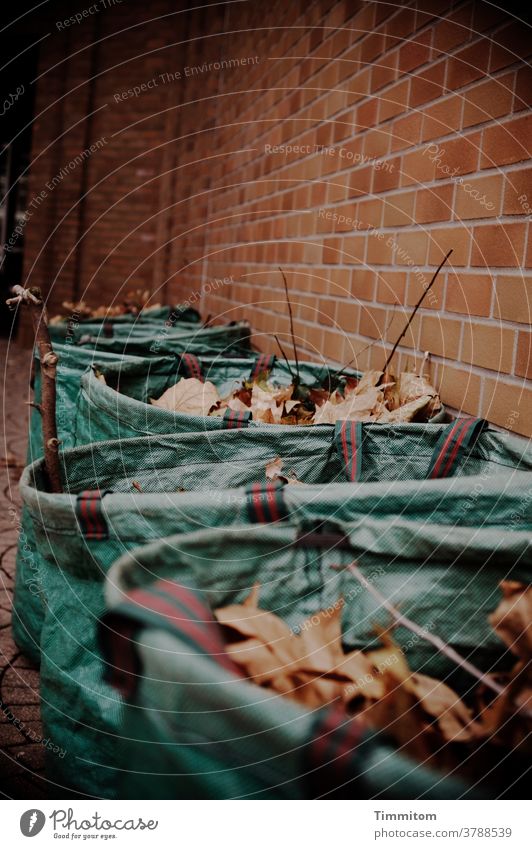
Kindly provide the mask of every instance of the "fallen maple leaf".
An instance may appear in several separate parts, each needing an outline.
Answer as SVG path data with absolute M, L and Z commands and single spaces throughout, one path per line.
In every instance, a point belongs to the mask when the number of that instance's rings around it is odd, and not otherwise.
M 220 399 L 215 385 L 208 381 L 204 383 L 195 378 L 181 378 L 178 383 L 171 387 L 158 399 L 151 399 L 151 403 L 157 407 L 171 411 L 187 413 L 193 415 L 208 415 L 211 409 L 218 404 Z
M 502 581 L 500 585 L 503 597 L 495 611 L 488 618 L 491 626 L 513 653 L 522 659 L 529 660 L 532 655 L 532 587 L 515 581 Z

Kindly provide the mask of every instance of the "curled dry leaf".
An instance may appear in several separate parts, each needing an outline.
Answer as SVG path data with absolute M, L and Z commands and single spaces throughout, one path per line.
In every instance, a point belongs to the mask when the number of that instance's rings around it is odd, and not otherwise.
M 532 655 L 532 587 L 515 581 L 502 581 L 500 585 L 503 597 L 495 611 L 489 617 L 490 625 L 513 653 L 523 660 L 529 660 Z
M 266 464 L 266 479 L 270 481 L 280 481 L 286 484 L 291 484 L 302 485 L 302 482 L 298 480 L 293 469 L 287 474 L 282 474 L 283 465 L 283 461 L 279 456 Z
M 151 399 L 151 403 L 155 406 L 167 410 L 186 413 L 193 415 L 208 415 L 211 409 L 217 405 L 220 399 L 215 386 L 209 381 L 204 383 L 195 378 L 182 378 L 178 383 L 171 387 L 157 400 Z

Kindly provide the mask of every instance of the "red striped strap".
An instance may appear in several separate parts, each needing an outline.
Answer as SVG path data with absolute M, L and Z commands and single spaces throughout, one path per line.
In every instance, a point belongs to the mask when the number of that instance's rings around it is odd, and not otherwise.
M 103 324 L 103 333 L 104 337 L 109 338 L 113 337 L 114 333 L 113 323 L 109 321 L 104 321 Z
M 264 378 L 268 377 L 274 366 L 276 361 L 276 356 L 274 355 L 261 354 L 256 360 L 252 369 L 249 380 L 254 381 L 260 378 Z
M 99 622 L 99 640 L 106 666 L 105 679 L 126 697 L 132 697 L 142 672 L 137 646 L 142 628 L 157 628 L 173 633 L 190 649 L 190 653 L 207 656 L 232 674 L 241 677 L 242 673 L 226 653 L 222 630 L 214 618 L 211 610 L 198 593 L 169 580 L 160 579 L 149 587 L 134 589 L 126 594 L 123 602 L 103 615 Z
M 286 518 L 288 514 L 287 507 L 284 500 L 283 489 L 283 483 L 278 482 L 270 482 L 266 484 L 258 483 L 253 484 L 246 489 L 248 517 L 251 523 L 268 523 L 280 521 Z
M 98 490 L 86 490 L 77 495 L 75 511 L 77 519 L 81 532 L 85 539 L 102 540 L 108 539 L 108 529 L 102 508 L 102 499 L 107 491 L 101 492 Z
M 338 791 L 342 792 L 344 783 L 357 777 L 360 765 L 357 761 L 358 748 L 363 739 L 365 730 L 360 720 L 351 718 L 340 704 L 335 703 L 319 712 L 312 729 L 311 738 L 303 751 L 305 780 L 309 785 L 309 797 L 315 798 Z
M 205 382 L 200 361 L 199 361 L 198 357 L 192 354 L 184 353 L 186 354 L 181 355 L 180 364 L 180 370 L 184 372 L 185 376 L 189 378 L 195 378 L 202 382 Z
M 446 427 L 439 439 L 432 455 L 427 475 L 428 479 L 444 478 L 453 476 L 465 460 L 488 422 L 483 419 L 468 417 L 458 419 Z
M 248 426 L 252 416 L 251 411 L 237 411 L 227 408 L 223 417 L 223 427 L 226 429 L 240 429 Z
M 337 450 L 344 467 L 347 480 L 352 482 L 359 481 L 361 477 L 362 465 L 362 443 L 363 431 L 361 422 L 349 421 L 337 421 L 335 427 L 335 442 Z

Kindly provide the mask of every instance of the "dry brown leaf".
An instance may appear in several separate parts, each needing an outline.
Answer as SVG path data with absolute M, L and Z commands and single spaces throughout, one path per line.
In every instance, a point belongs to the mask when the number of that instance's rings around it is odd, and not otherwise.
M 163 409 L 195 415 L 208 415 L 209 411 L 220 401 L 215 385 L 208 381 L 204 383 L 195 378 L 181 378 L 178 383 L 171 387 L 157 400 L 151 399 L 151 403 L 155 406 Z
M 322 424 L 326 423 L 333 424 L 340 420 L 365 421 L 372 421 L 374 410 L 383 400 L 383 395 L 381 390 L 376 388 L 368 388 L 364 393 L 360 394 L 356 391 L 349 394 L 345 400 L 339 403 L 331 403 L 330 400 L 317 409 L 314 419 L 314 424 Z
M 380 423 L 395 423 L 412 421 L 423 412 L 428 410 L 433 400 L 433 396 L 424 396 L 408 403 L 390 412 L 383 410 L 382 409 L 379 418 Z M 429 418 L 428 413 L 424 418 L 425 420 Z
M 495 611 L 487 617 L 491 626 L 513 653 L 523 660 L 529 661 L 532 656 L 532 587 L 516 581 L 502 581 L 500 585 L 503 597 Z
M 476 727 L 472 720 L 472 714 L 454 691 L 442 682 L 424 675 L 417 673 L 411 675 L 408 683 L 423 708 L 428 714 L 436 719 L 444 740 L 448 742 L 453 741 L 466 742 L 474 738 Z
M 279 481 L 285 484 L 292 485 L 303 485 L 301 481 L 297 477 L 293 470 L 287 473 L 282 474 L 283 465 L 283 461 L 279 456 L 266 464 L 266 479 L 272 481 Z

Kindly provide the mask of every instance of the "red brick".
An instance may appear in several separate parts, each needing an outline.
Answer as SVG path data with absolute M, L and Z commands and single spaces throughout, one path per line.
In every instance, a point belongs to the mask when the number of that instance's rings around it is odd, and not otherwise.
M 437 221 L 450 220 L 452 216 L 452 203 L 454 188 L 454 184 L 449 184 L 429 189 L 419 190 L 417 194 L 415 213 L 415 221 L 420 224 Z
M 392 125 L 391 150 L 392 152 L 417 144 L 420 140 L 421 135 L 422 115 L 418 112 L 410 112 L 409 114 L 396 120 Z
M 373 193 L 378 193 L 392 190 L 399 186 L 401 171 L 401 158 L 397 157 L 376 164 L 373 168 L 373 178 L 372 189 Z
M 424 115 L 421 139 L 425 141 L 448 135 L 460 127 L 462 108 L 462 97 L 455 95 L 451 96 L 431 106 L 424 110 Z
M 526 59 L 530 55 L 532 51 L 529 25 L 523 21 L 511 21 L 493 35 L 493 44 L 490 56 L 489 72 L 492 73 L 514 63 L 518 60 Z
M 514 74 L 512 73 L 495 80 L 488 80 L 478 84 L 464 93 L 464 109 L 462 127 L 466 127 L 485 122 L 491 119 L 500 117 L 510 112 L 513 100 L 513 88 Z
M 503 214 L 530 214 L 532 206 L 532 167 L 529 167 L 509 172 L 504 175 L 505 188 L 504 192 L 503 209 Z
M 376 272 L 370 269 L 361 268 L 352 270 L 351 285 L 351 293 L 353 298 L 370 301 L 373 300 L 376 282 Z
M 362 307 L 360 318 L 359 333 L 367 337 L 378 339 L 382 338 L 386 328 L 386 310 L 372 306 Z
M 421 325 L 421 330 L 419 342 L 419 346 L 422 351 L 428 351 L 432 354 L 450 359 L 457 359 L 460 345 L 461 326 L 461 322 L 434 316 L 423 315 Z
M 407 40 L 399 50 L 398 68 L 400 73 L 404 73 L 409 72 L 427 62 L 430 57 L 430 45 L 432 34 L 431 30 L 427 30 L 423 33 L 416 33 L 411 39 Z
M 409 103 L 410 108 L 414 108 L 433 100 L 441 96 L 443 92 L 443 86 L 445 75 L 445 61 L 441 61 L 436 64 L 419 71 L 411 77 L 411 83 Z
M 432 229 L 429 234 L 429 264 L 433 266 L 439 264 L 449 249 L 454 250 L 448 262 L 448 267 L 468 265 L 469 257 L 471 246 L 471 229 L 464 226 L 459 227 L 439 228 Z
M 474 321 L 465 323 L 461 359 L 466 362 L 496 371 L 501 371 L 507 374 L 511 372 L 513 361 L 515 338 L 515 331 L 503 328 L 499 324 L 484 325 Z
M 402 80 L 390 88 L 380 96 L 379 103 L 379 124 L 405 111 L 407 106 L 409 89 L 409 80 Z
M 490 314 L 493 286 L 491 278 L 487 275 L 463 274 L 459 275 L 449 274 L 447 282 L 446 305 L 446 310 L 463 314 L 488 317 Z
M 374 93 L 394 81 L 397 77 L 397 60 L 398 54 L 396 52 L 392 54 L 386 54 L 373 64 L 371 71 L 371 91 Z
M 489 168 L 525 160 L 530 157 L 530 140 L 532 136 L 532 115 L 524 115 L 502 124 L 489 127 L 484 130 L 480 166 L 482 168 Z
M 395 194 L 390 197 L 385 199 L 384 203 L 383 224 L 384 227 L 411 225 L 414 223 L 414 208 L 416 193 L 415 191 L 407 191 L 399 194 Z
M 405 154 L 402 159 L 402 167 L 401 186 L 412 185 L 418 185 L 424 182 L 431 182 L 435 179 L 436 173 L 436 165 L 431 160 L 426 151 L 419 150 Z
M 498 224 L 474 227 L 473 235 L 471 266 L 495 266 L 499 267 L 520 265 L 522 261 L 526 230 L 526 225 L 521 223 Z
M 386 235 L 381 231 L 379 232 L 373 232 L 368 235 L 366 259 L 366 263 L 372 266 L 387 264 L 391 264 L 393 260 L 393 249 L 392 245 L 388 240 Z
M 503 187 L 503 176 L 499 174 L 487 177 L 473 178 L 464 178 L 462 182 L 457 180 L 455 199 L 455 218 L 460 220 L 493 217 L 499 214 L 501 203 Z
M 450 13 L 435 24 L 434 31 L 433 45 L 436 52 L 447 53 L 470 39 L 471 35 L 472 5 L 471 2 Z
M 455 139 L 444 140 L 441 144 L 437 144 L 437 151 L 432 145 L 428 146 L 427 156 L 434 158 L 436 169 L 436 179 L 447 179 L 451 176 L 466 174 L 477 170 L 480 153 L 481 132 L 477 132 Z
M 517 72 L 515 87 L 515 99 L 513 109 L 515 113 L 532 106 L 532 68 L 528 65 L 518 69 Z
M 480 412 L 481 416 L 498 425 L 523 435 L 530 436 L 531 432 L 530 422 L 532 421 L 532 390 L 524 387 L 507 383 L 502 379 L 484 379 L 484 389 L 482 405 Z
M 379 303 L 400 304 L 404 303 L 406 287 L 406 272 L 400 272 L 384 271 L 377 277 L 377 292 L 376 299 Z
M 514 275 L 498 275 L 496 283 L 496 292 L 494 304 L 494 316 L 503 320 L 527 324 L 532 324 L 532 276 L 521 273 Z
M 458 369 L 445 362 L 442 366 L 439 374 L 438 387 L 441 399 L 444 404 L 459 411 L 477 415 L 480 396 L 481 379 L 469 369 Z
M 532 379 L 532 333 L 519 330 L 516 355 L 515 374 L 519 376 L 524 377 L 529 380 Z
M 488 68 L 489 44 L 487 40 L 483 38 L 471 45 L 466 46 L 448 59 L 448 68 L 446 85 L 449 90 L 454 91 L 482 77 L 486 74 Z
M 428 234 L 420 229 L 414 232 L 398 232 L 396 236 L 396 242 L 397 246 L 394 260 L 396 265 L 422 265 L 426 262 L 428 243 Z

